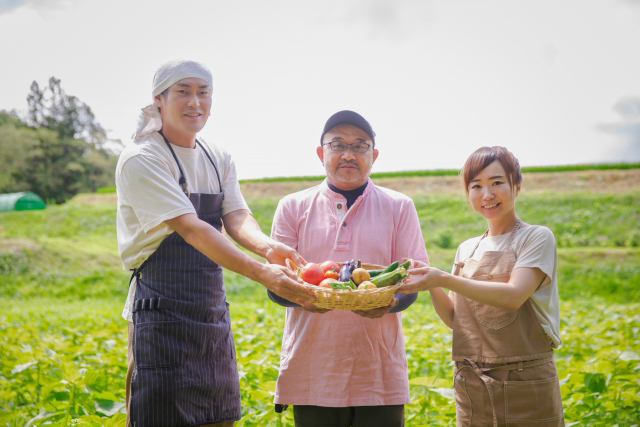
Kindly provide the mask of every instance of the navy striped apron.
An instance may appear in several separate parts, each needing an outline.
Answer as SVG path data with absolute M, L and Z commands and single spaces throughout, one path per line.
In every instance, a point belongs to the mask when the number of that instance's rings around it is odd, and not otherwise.
M 132 427 L 162 427 L 197 426 L 241 419 L 239 382 L 233 337 L 223 281 L 222 268 L 186 242 L 178 233 L 174 232 L 165 238 L 155 252 L 133 273 L 137 280 L 133 312 L 134 333 L 133 344 L 135 366 L 131 381 L 130 418 Z M 196 210 L 198 218 L 221 231 L 221 222 L 223 194 L 189 193 L 182 169 L 170 143 L 164 138 L 180 170 L 180 185 Z M 220 184 L 217 168 L 206 150 L 196 141 L 214 167 Z

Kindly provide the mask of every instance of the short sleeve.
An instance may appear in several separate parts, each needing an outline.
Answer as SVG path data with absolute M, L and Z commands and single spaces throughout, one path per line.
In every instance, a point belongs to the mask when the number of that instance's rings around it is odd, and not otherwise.
M 452 275 L 455 274 L 456 267 L 456 263 L 460 262 L 460 258 L 461 246 L 463 245 L 459 245 L 457 249 L 456 253 L 452 267 L 451 273 Z
M 517 259 L 514 268 L 538 268 L 547 275 L 537 290 L 542 289 L 550 285 L 557 261 L 557 254 L 555 240 L 553 233 L 548 228 L 541 226 L 534 226 L 535 228 L 524 239 L 516 253 Z
M 429 264 L 429 259 L 426 251 L 419 220 L 416 209 L 412 200 L 409 199 L 404 202 L 401 210 L 397 228 L 397 236 L 395 246 L 395 250 L 392 258 L 398 260 L 405 258 L 418 260 Z
M 224 193 L 224 199 L 222 207 L 222 215 L 241 209 L 245 209 L 250 212 L 251 212 L 241 192 L 239 183 L 237 178 L 237 174 L 235 164 L 229 155 L 226 154 L 228 162 L 225 175 L 223 177 L 222 185 Z
M 192 205 L 180 188 L 178 183 L 163 160 L 155 156 L 147 154 L 139 154 L 128 159 L 122 166 L 121 170 L 116 179 L 119 190 L 125 193 L 128 202 L 133 210 L 143 230 L 147 233 L 165 221 L 189 213 L 196 213 Z
M 271 238 L 296 250 L 298 249 L 298 236 L 296 224 L 289 211 L 290 207 L 287 203 L 287 199 L 285 198 L 280 201 L 276 209 L 272 225 Z

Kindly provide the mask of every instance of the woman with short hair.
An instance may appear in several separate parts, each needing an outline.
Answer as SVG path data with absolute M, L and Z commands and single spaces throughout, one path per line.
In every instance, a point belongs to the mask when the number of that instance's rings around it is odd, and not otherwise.
M 515 201 L 521 189 L 522 177 L 518 160 L 505 147 L 481 147 L 467 159 L 461 175 L 469 205 L 487 221 L 488 229 L 484 234 L 465 241 L 458 247 L 452 275 L 418 262 L 409 273 L 405 283 L 397 292 L 404 293 L 429 290 L 436 312 L 453 331 L 452 357 L 455 362 L 454 385 L 456 404 L 457 426 L 564 426 L 560 387 L 552 351 L 561 344 L 559 332 L 559 304 L 557 278 L 557 253 L 553 233 L 545 226 L 524 224 L 516 214 Z M 448 296 L 442 288 L 450 289 Z

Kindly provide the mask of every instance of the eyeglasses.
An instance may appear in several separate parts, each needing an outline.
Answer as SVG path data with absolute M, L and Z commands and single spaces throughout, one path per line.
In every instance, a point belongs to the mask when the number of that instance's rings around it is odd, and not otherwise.
M 334 142 L 324 143 L 320 145 L 329 145 L 332 151 L 341 151 L 339 152 L 346 151 L 350 147 L 354 153 L 365 153 L 370 149 L 371 145 L 364 143 L 346 143 L 338 141 L 332 141 Z

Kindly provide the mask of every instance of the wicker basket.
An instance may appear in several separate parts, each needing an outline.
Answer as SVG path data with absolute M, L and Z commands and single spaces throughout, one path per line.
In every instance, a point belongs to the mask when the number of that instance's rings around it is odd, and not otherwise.
M 380 288 L 363 290 L 339 290 L 319 287 L 314 285 L 303 282 L 306 287 L 313 290 L 316 298 L 314 305 L 319 308 L 337 310 L 366 310 L 384 307 L 390 304 L 397 288 L 401 287 L 404 280 L 394 285 Z M 373 264 L 362 263 L 362 267 L 366 270 L 375 270 L 384 268 L 386 267 Z M 287 258 L 287 267 L 299 274 L 299 268 Z M 338 263 L 341 268 L 343 263 Z

